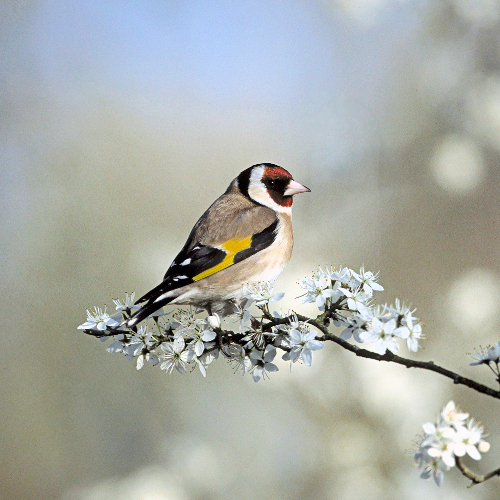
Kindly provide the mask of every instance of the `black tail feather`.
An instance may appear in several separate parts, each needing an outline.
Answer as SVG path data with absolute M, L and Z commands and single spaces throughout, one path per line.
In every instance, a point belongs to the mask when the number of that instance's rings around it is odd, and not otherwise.
M 155 312 L 172 301 L 175 297 L 168 297 L 170 298 L 165 298 L 157 302 L 151 301 L 146 304 L 136 311 L 126 320 L 122 324 L 126 325 L 129 329 L 135 326 L 140 322 L 147 318 Z
M 158 285 L 154 288 L 150 290 L 136 301 L 135 304 L 140 304 L 146 302 L 151 302 L 172 288 L 168 282 L 164 281 Z

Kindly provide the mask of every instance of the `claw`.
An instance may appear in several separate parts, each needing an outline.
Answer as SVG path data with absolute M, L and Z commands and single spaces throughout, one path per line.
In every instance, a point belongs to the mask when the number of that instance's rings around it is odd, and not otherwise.
M 222 331 L 219 327 L 219 329 L 217 329 L 217 335 L 218 345 L 221 352 L 226 358 L 231 358 L 231 356 L 225 351 L 225 347 L 226 347 L 223 343 L 223 338 Z M 230 343 L 226 344 L 229 345 L 230 345 Z

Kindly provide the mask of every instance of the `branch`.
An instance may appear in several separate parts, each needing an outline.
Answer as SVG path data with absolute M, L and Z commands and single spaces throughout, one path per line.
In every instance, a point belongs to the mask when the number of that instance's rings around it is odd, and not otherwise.
M 300 314 L 296 314 L 298 320 L 313 326 L 324 335 L 317 339 L 322 341 L 327 340 L 334 342 L 359 357 L 380 361 L 391 362 L 410 368 L 418 368 L 434 372 L 442 375 L 450 379 L 457 385 L 464 385 L 472 389 L 497 399 L 500 399 L 500 392 L 456 373 L 438 365 L 431 361 L 419 361 L 406 358 L 399 356 L 388 350 L 383 355 L 359 347 L 330 332 L 328 326 L 330 318 L 335 317 L 335 311 L 331 310 L 327 310 L 314 319 Z M 282 318 L 276 318 L 271 315 L 267 308 L 261 308 L 263 315 L 263 319 L 268 320 L 262 326 L 262 331 L 271 331 L 272 327 L 290 323 L 289 316 Z M 126 333 L 119 330 L 110 329 L 109 331 L 83 330 L 86 334 L 97 337 L 103 337 L 110 336 L 121 333 Z M 226 330 L 222 332 L 222 338 L 227 340 L 229 343 L 234 342 L 238 343 L 245 334 L 240 334 Z M 144 348 L 143 354 L 149 352 L 159 345 L 162 341 L 167 340 L 167 337 L 157 338 L 157 341 L 150 349 Z
M 484 385 L 462 376 L 438 365 L 431 361 L 426 362 L 413 360 L 399 356 L 389 351 L 382 355 L 358 347 L 350 343 L 331 333 L 325 335 L 324 339 L 332 341 L 360 357 L 381 361 L 392 362 L 402 365 L 408 368 L 418 368 L 435 372 L 451 379 L 456 385 L 464 385 L 479 392 L 495 398 L 500 399 L 500 391 L 495 390 Z
M 202 374 L 206 376 L 207 367 L 222 354 L 236 371 L 251 374 L 255 383 L 280 369 L 273 362 L 278 350 L 284 352 L 281 359 L 294 363 L 298 361 L 310 367 L 313 360 L 313 352 L 323 348 L 325 341 L 331 341 L 359 357 L 398 364 L 410 368 L 419 368 L 437 373 L 478 392 L 500 400 L 500 392 L 442 367 L 431 361 L 419 361 L 397 356 L 401 340 L 406 343 L 409 351 L 417 352 L 423 339 L 422 324 L 414 315 L 415 311 L 397 299 L 394 305 L 374 305 L 373 292 L 384 290 L 377 282 L 379 276 L 361 268 L 359 274 L 347 268 L 320 270 L 300 285 L 306 291 L 302 296 L 302 303 L 315 303 L 320 312 L 314 319 L 291 311 L 287 315 L 269 309 L 269 303 L 280 301 L 284 293 L 273 294 L 271 283 L 256 284 L 242 300 L 233 304 L 240 331 L 225 330 L 217 313 L 202 319 L 197 317 L 198 309 L 178 310 L 170 317 L 159 321 L 159 317 L 170 315 L 161 311 L 151 317 L 153 324 L 145 322 L 131 329 L 123 327 L 135 306 L 135 294 L 127 295 L 124 303 L 114 298 L 117 312 L 110 316 L 105 309 L 87 310 L 87 321 L 77 328 L 97 338 L 110 337 L 113 342 L 106 347 L 109 353 L 123 353 L 128 360 L 135 360 L 137 370 L 147 362 L 170 374 L 174 369 L 182 374 L 197 366 Z M 439 415 L 437 424 L 429 422 L 423 425 L 424 434 L 417 443 L 419 447 L 415 454 L 415 460 L 423 470 L 421 477 L 425 479 L 433 477 L 438 485 L 442 485 L 443 473 L 455 464 L 463 474 L 472 481 L 471 486 L 500 475 L 500 468 L 483 476 L 475 474 L 463 464 L 460 457 L 453 458 L 454 446 L 462 454 L 464 444 L 468 446 L 467 453 L 476 460 L 490 448 L 484 438 L 484 428 L 450 401 Z M 500 381 L 500 342 L 474 351 L 472 365 L 488 365 Z M 332 325 L 345 328 L 339 336 L 329 330 Z M 255 316 L 248 310 L 253 302 L 262 314 Z M 351 338 L 358 343 L 371 346 L 372 351 L 351 343 Z
M 471 480 L 471 482 L 468 486 L 469 488 L 475 485 L 483 482 L 495 476 L 500 476 L 500 468 L 497 469 L 485 475 L 477 475 L 467 467 L 463 463 L 460 457 L 455 457 L 457 467 L 464 476 Z
M 402 365 L 408 368 L 418 368 L 431 371 L 442 375 L 452 380 L 456 385 L 464 385 L 479 392 L 500 400 L 500 391 L 491 388 L 453 372 L 436 364 L 432 361 L 418 361 L 402 357 L 395 354 L 388 350 L 382 355 L 376 353 L 359 347 L 349 342 L 330 332 L 328 328 L 329 314 L 324 313 L 313 319 L 303 315 L 297 314 L 297 319 L 314 327 L 323 333 L 324 337 L 319 337 L 318 340 L 328 340 L 334 342 L 359 357 L 381 361 L 391 362 Z M 266 319 L 270 320 L 266 326 L 270 331 L 271 326 L 275 326 L 289 322 L 288 318 L 278 319 L 266 314 Z

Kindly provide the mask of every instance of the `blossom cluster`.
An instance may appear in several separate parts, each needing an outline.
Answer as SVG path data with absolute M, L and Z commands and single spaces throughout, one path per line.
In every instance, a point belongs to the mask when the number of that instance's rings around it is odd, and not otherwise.
M 487 452 L 491 446 L 484 439 L 484 427 L 472 418 L 468 418 L 470 414 L 461 412 L 456 406 L 454 402 L 450 401 L 441 412 L 435 424 L 431 422 L 423 424 L 424 435 L 420 437 L 417 443 L 418 449 L 414 455 L 416 463 L 422 469 L 421 478 L 426 479 L 433 477 L 438 487 L 443 483 L 444 473 L 454 467 L 460 458 L 467 455 L 476 460 L 481 459 L 481 453 Z
M 236 370 L 251 374 L 256 382 L 279 369 L 274 360 L 280 350 L 283 361 L 300 362 L 311 367 L 314 351 L 323 348 L 324 333 L 311 325 L 308 319 L 289 312 L 285 314 L 271 309 L 270 304 L 281 300 L 285 293 L 274 293 L 270 283 L 261 283 L 253 286 L 242 300 L 235 304 L 236 314 L 221 319 L 216 315 L 201 318 L 198 309 L 179 309 L 165 314 L 162 308 L 136 327 L 127 328 L 125 321 L 139 306 L 134 303 L 135 294 L 127 295 L 124 302 L 113 299 L 117 310 L 111 315 L 105 309 L 97 308 L 87 312 L 87 321 L 78 327 L 89 334 L 111 342 L 106 349 L 110 353 L 123 353 L 128 360 L 135 360 L 138 370 L 148 361 L 170 374 L 174 369 L 181 373 L 197 367 L 205 377 L 208 365 L 220 357 L 227 359 Z M 348 268 L 331 269 L 320 270 L 310 279 L 304 279 L 300 285 L 306 291 L 302 298 L 303 303 L 314 302 L 320 313 L 316 319 L 325 325 L 332 321 L 335 326 L 344 327 L 340 337 L 344 339 L 354 338 L 357 342 L 370 342 L 376 352 L 383 354 L 388 350 L 395 352 L 399 349 L 397 339 L 405 339 L 410 350 L 417 351 L 418 340 L 422 338 L 422 329 L 410 308 L 397 301 L 395 306 L 372 307 L 371 303 L 374 291 L 384 290 L 377 281 L 378 276 L 361 268 L 359 274 Z M 231 330 L 225 329 L 232 321 Z
M 309 318 L 291 311 L 285 313 L 271 309 L 271 303 L 279 302 L 285 293 L 274 293 L 271 283 L 255 284 L 240 301 L 234 303 L 234 314 L 221 319 L 217 314 L 202 317 L 199 309 L 176 309 L 165 313 L 162 307 L 136 326 L 126 327 L 127 321 L 140 306 L 135 303 L 135 294 L 126 295 L 124 302 L 114 298 L 115 312 L 109 314 L 106 307 L 87 310 L 87 320 L 77 328 L 108 343 L 107 352 L 122 354 L 140 369 L 147 363 L 158 366 L 168 374 L 175 370 L 182 374 L 197 368 L 205 377 L 209 364 L 218 359 L 226 359 L 236 372 L 250 374 L 255 383 L 279 370 L 275 360 L 278 354 L 292 366 L 296 361 L 311 367 L 314 351 L 324 348 L 324 340 L 333 340 L 344 345 L 350 338 L 359 343 L 369 343 L 374 351 L 382 356 L 388 351 L 398 352 L 400 343 L 405 341 L 409 350 L 416 352 L 423 337 L 421 324 L 411 308 L 398 300 L 392 305 L 374 305 L 374 293 L 384 289 L 378 282 L 378 275 L 361 268 L 359 273 L 345 267 L 320 269 L 311 277 L 303 280 L 298 284 L 304 291 L 301 302 L 314 304 L 318 311 L 316 317 Z M 439 486 L 443 483 L 444 472 L 456 466 L 468 477 L 475 477 L 460 461 L 466 455 L 478 461 L 489 448 L 482 425 L 461 411 L 450 400 L 435 422 L 423 424 L 423 434 L 418 439 L 414 457 L 424 479 L 433 478 Z M 471 366 L 487 365 L 494 373 L 500 383 L 500 341 L 495 345 L 473 350 Z M 342 330 L 338 337 L 330 333 L 329 328 L 332 324 Z
M 135 329 L 127 329 L 123 323 L 133 309 L 140 307 L 134 304 L 135 294 L 126 295 L 125 303 L 115 299 L 116 313 L 109 315 L 105 309 L 96 308 L 92 311 L 87 311 L 87 321 L 78 327 L 87 333 L 105 340 L 112 340 L 106 350 L 111 353 L 123 353 L 128 360 L 135 360 L 137 369 L 141 369 L 146 361 L 170 373 L 175 369 L 182 374 L 197 365 L 204 377 L 208 366 L 222 354 L 235 368 L 243 373 L 251 373 L 254 381 L 258 381 L 272 372 L 278 371 L 278 366 L 273 363 L 279 349 L 283 351 L 282 359 L 294 363 L 299 361 L 310 367 L 314 351 L 322 348 L 324 344 L 316 338 L 317 334 L 306 322 L 299 321 L 294 313 L 287 316 L 277 312 L 269 313 L 269 303 L 282 300 L 284 293 L 273 294 L 272 287 L 269 283 L 262 283 L 254 287 L 239 306 L 237 313 L 226 320 L 239 323 L 236 332 L 221 330 L 221 318 L 217 315 L 200 318 L 198 309 L 180 309 L 173 313 L 156 312 L 149 323 L 145 321 Z M 263 314 L 257 318 L 249 311 L 253 304 Z
M 331 268 L 324 271 L 320 268 L 312 278 L 303 280 L 300 286 L 307 291 L 302 298 L 302 303 L 315 303 L 320 312 L 327 313 L 336 326 L 345 327 L 340 336 L 344 341 L 352 338 L 359 343 L 370 342 L 375 352 L 382 355 L 388 350 L 395 353 L 399 350 L 399 339 L 406 340 L 407 346 L 410 351 L 416 352 L 419 347 L 419 340 L 424 338 L 422 332 L 422 327 L 417 318 L 413 316 L 414 310 L 397 300 L 393 306 L 372 306 L 373 293 L 384 289 L 378 282 L 378 275 L 372 273 L 361 268 L 359 274 L 348 268 L 342 268 L 338 270 Z

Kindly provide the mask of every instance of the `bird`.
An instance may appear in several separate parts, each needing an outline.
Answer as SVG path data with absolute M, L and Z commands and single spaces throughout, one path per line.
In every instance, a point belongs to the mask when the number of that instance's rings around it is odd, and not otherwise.
M 271 163 L 260 163 L 243 170 L 230 184 L 226 191 L 206 210 L 193 227 L 185 244 L 166 272 L 161 283 L 137 300 L 135 304 L 142 306 L 121 323 L 132 328 L 166 305 L 191 305 L 206 309 L 209 315 L 218 314 L 221 318 L 235 312 L 249 290 L 257 283 L 265 281 L 272 283 L 277 279 L 291 257 L 293 245 L 292 206 L 294 195 L 311 190 L 296 181 L 286 169 Z

